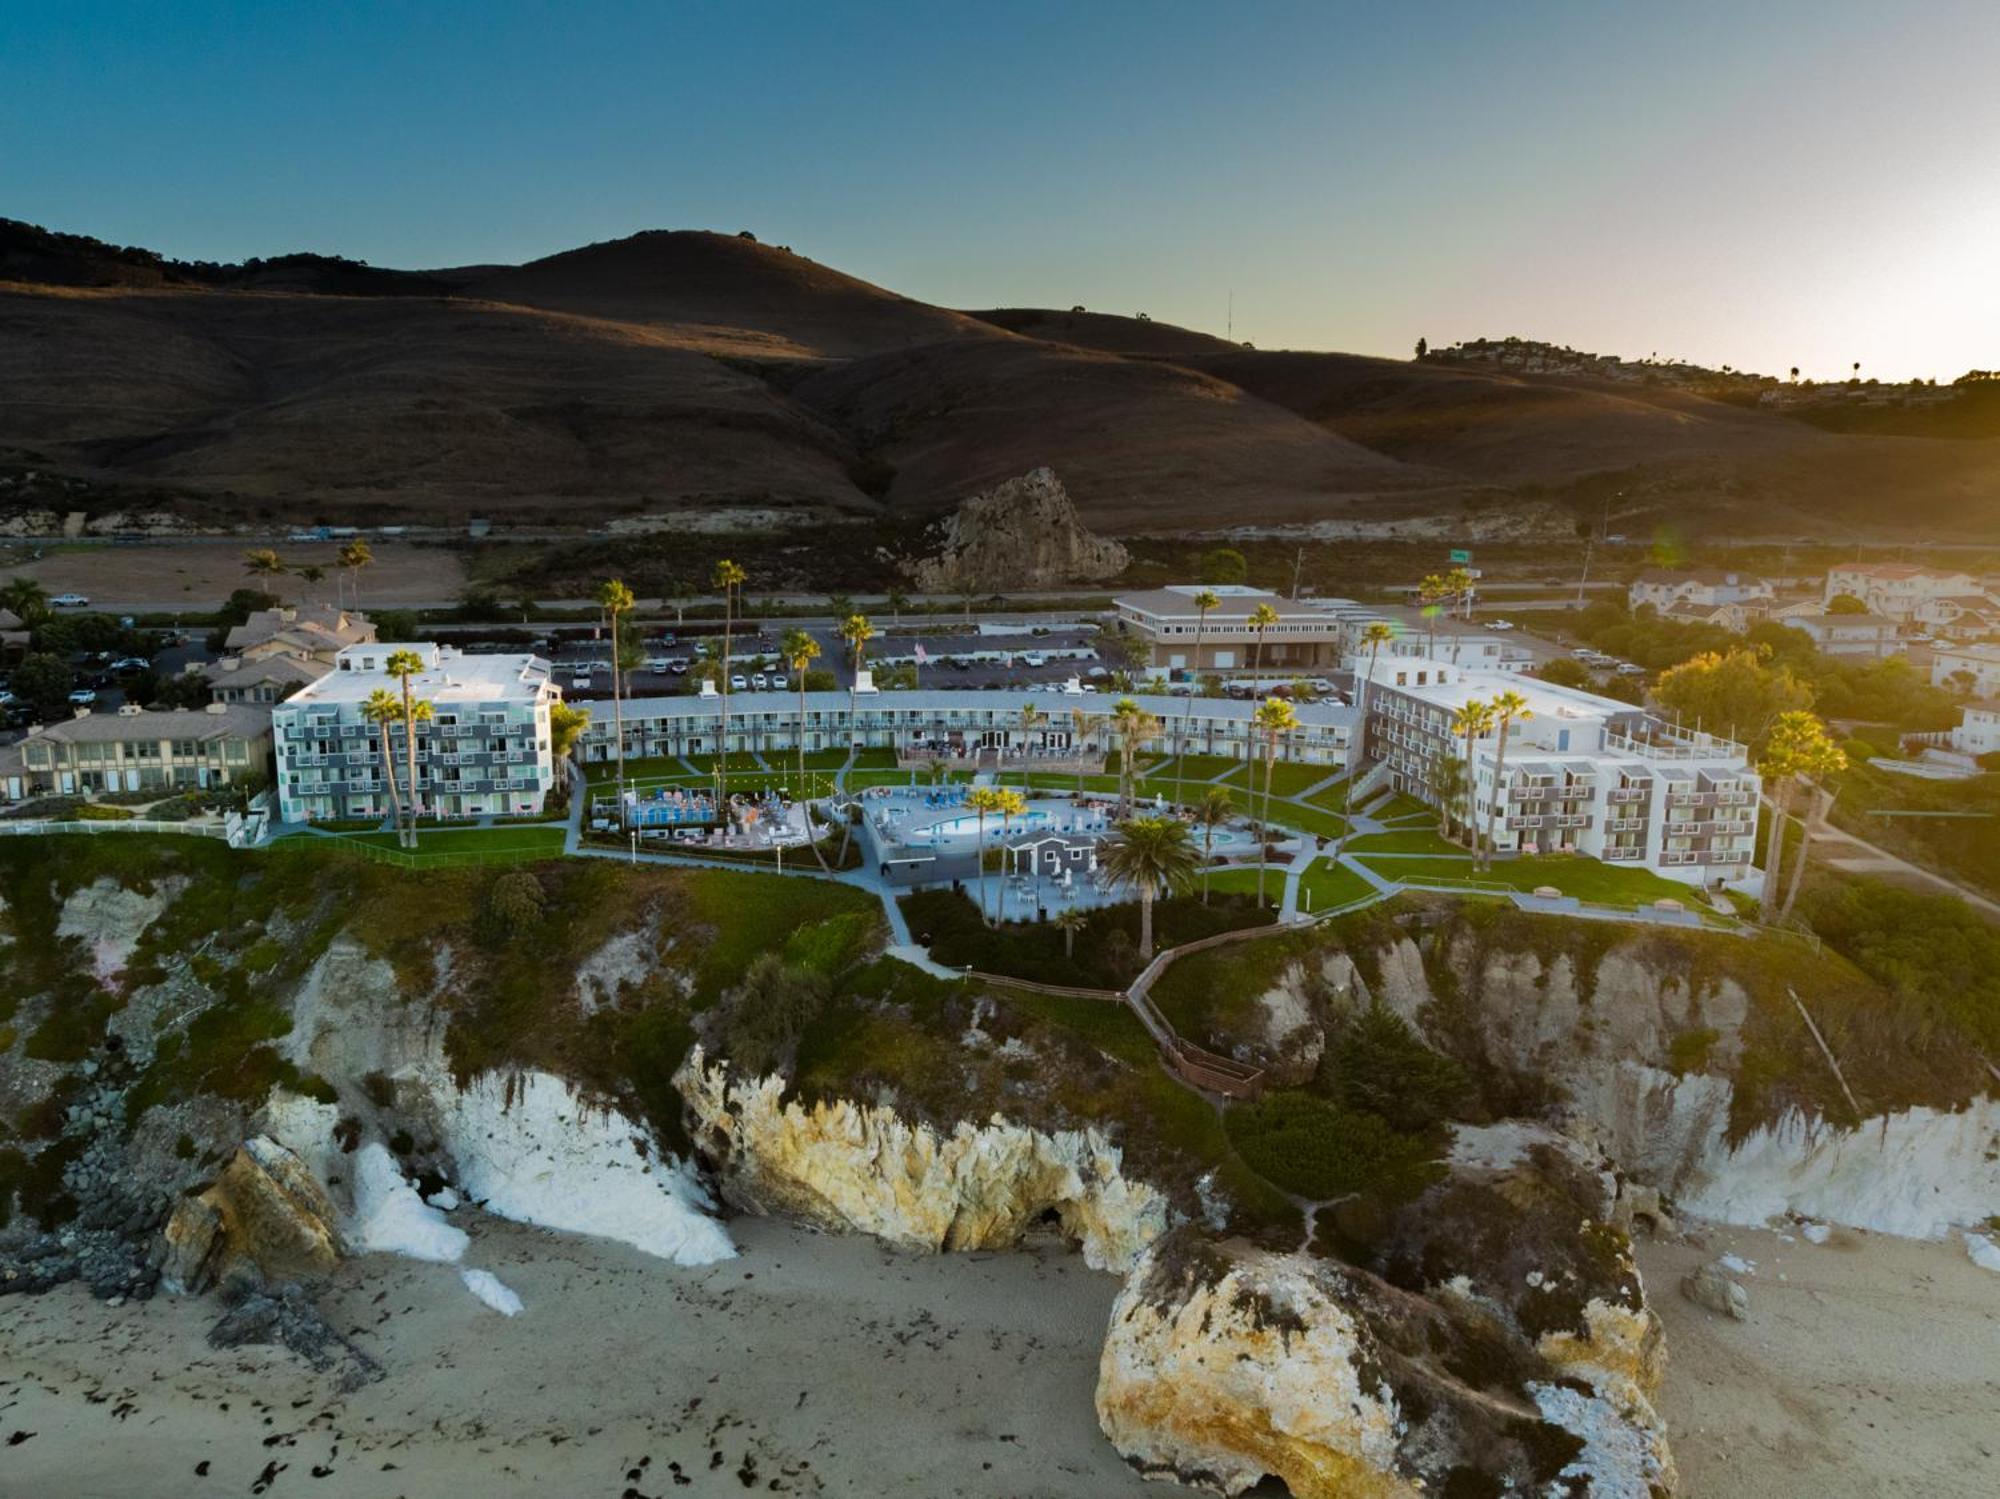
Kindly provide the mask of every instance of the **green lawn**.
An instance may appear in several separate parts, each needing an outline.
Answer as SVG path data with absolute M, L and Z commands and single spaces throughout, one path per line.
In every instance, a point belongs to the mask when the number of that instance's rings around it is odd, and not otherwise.
M 1384 833 L 1358 835 L 1348 843 L 1346 851 L 1356 853 L 1388 853 L 1429 855 L 1443 857 L 1468 851 L 1438 835 L 1434 825 L 1427 828 L 1411 828 Z
M 420 828 L 416 853 L 509 852 L 532 851 L 553 857 L 561 851 L 566 831 L 559 827 L 510 825 L 493 828 Z M 394 832 L 368 832 L 339 835 L 341 841 L 394 849 L 400 847 Z
M 1332 784 L 1310 795 L 1305 799 L 1314 805 L 1333 812 L 1339 812 L 1343 810 L 1347 789 L 1347 780 L 1344 776 Z
M 1281 801 L 1274 799 L 1270 807 L 1270 821 L 1276 825 L 1322 836 L 1331 839 L 1339 837 L 1346 825 L 1338 815 L 1309 804 Z M 1260 796 L 1253 804 L 1247 804 L 1243 810 L 1254 813 L 1262 811 L 1262 800 Z
M 1326 858 L 1316 859 L 1301 877 L 1299 907 L 1302 912 L 1320 913 L 1375 893 L 1374 888 L 1360 875 L 1344 867 L 1330 863 Z
M 1417 877 L 1502 884 L 1525 892 L 1547 885 L 1586 901 L 1625 906 L 1643 904 L 1665 897 L 1680 899 L 1696 909 L 1705 906 L 1697 890 L 1646 870 L 1612 865 L 1581 855 L 1545 855 L 1496 860 L 1490 869 L 1476 874 L 1468 860 L 1440 858 L 1360 859 L 1372 869 L 1390 879 Z
M 1220 867 L 1204 872 L 1204 880 L 1208 887 L 1218 893 L 1229 893 L 1255 896 L 1258 883 L 1257 869 L 1254 865 Z M 1264 884 L 1266 903 L 1273 907 L 1278 905 L 1283 893 L 1286 871 L 1283 864 L 1266 865 Z

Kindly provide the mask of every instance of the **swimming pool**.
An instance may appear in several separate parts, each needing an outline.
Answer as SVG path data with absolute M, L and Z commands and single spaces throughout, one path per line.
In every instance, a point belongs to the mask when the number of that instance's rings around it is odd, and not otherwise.
M 980 831 L 980 820 L 975 813 L 940 819 L 933 823 L 913 827 L 907 830 L 906 836 L 928 835 L 947 837 L 974 836 Z M 1033 810 L 1008 820 L 1007 830 L 1010 834 L 1018 830 L 1047 828 L 1054 820 L 1052 814 L 1044 810 Z M 995 816 L 987 816 L 986 829 L 990 834 L 1001 830 L 1001 820 Z

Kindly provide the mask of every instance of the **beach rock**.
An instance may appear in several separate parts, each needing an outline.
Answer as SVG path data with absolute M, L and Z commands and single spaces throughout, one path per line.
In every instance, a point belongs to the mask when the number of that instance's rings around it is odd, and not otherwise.
M 223 1297 L 227 1310 L 208 1332 L 208 1344 L 221 1350 L 249 1345 L 282 1345 L 321 1371 L 338 1370 L 336 1388 L 346 1392 L 383 1377 L 381 1365 L 329 1325 L 304 1288 L 292 1281 L 268 1289 L 237 1280 L 224 1288 Z
M 1678 1477 L 1654 1401 L 1665 1370 L 1664 1334 L 1644 1299 L 1626 1235 L 1601 1219 L 1609 1200 L 1602 1180 L 1561 1148 L 1529 1142 L 1518 1151 L 1488 1151 L 1406 1202 L 1375 1204 L 1365 1244 L 1348 1236 L 1344 1260 L 1207 1239 L 1188 1226 L 1158 1241 L 1131 1271 L 1112 1316 L 1096 1392 L 1100 1424 L 1138 1470 L 1233 1495 L 1275 1475 L 1295 1497 L 1448 1493 L 1672 1494 Z
M 984 1127 L 962 1122 L 947 1133 L 907 1121 L 890 1109 L 842 1100 L 805 1105 L 784 1099 L 785 1079 L 776 1075 L 733 1082 L 725 1064 L 709 1065 L 698 1046 L 674 1079 L 689 1107 L 695 1143 L 715 1165 L 724 1197 L 750 1212 L 794 1214 L 828 1226 L 865 1231 L 900 1247 L 925 1251 L 989 1249 L 1010 1246 L 1038 1223 L 1051 1223 L 1079 1245 L 1092 1268 L 1123 1270 L 1169 1226 L 1169 1203 L 1162 1192 L 1122 1174 L 1122 1153 L 1095 1130 L 1043 1132 L 1010 1123 L 998 1114 Z
M 323 1186 L 300 1157 L 268 1136 L 256 1136 L 244 1142 L 216 1182 L 199 1196 L 180 1200 L 166 1226 L 160 1270 L 163 1283 L 172 1293 L 196 1293 L 241 1269 L 250 1268 L 266 1279 L 285 1279 L 322 1274 L 334 1267 L 341 1251 L 336 1211 Z
M 936 592 L 967 589 L 1035 588 L 1110 578 L 1125 570 L 1130 560 L 1126 547 L 1086 530 L 1062 484 L 1052 470 L 1043 467 L 966 500 L 953 515 L 931 529 L 930 537 L 938 547 L 934 555 L 904 563 L 904 570 L 919 589 Z
M 1748 1311 L 1748 1296 L 1746 1288 L 1738 1281 L 1731 1277 L 1719 1262 L 1710 1262 L 1683 1276 L 1680 1285 L 1681 1294 L 1687 1299 L 1709 1310 L 1736 1320 L 1746 1320 Z

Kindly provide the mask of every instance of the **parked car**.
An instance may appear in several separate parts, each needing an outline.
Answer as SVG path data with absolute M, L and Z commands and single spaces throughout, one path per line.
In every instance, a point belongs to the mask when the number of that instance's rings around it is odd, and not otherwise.
M 784 691 L 788 689 L 788 678 L 784 675 L 780 674 L 773 676 L 770 680 L 770 688 L 775 691 Z
M 67 592 L 50 597 L 49 602 L 52 607 L 63 608 L 83 608 L 88 606 L 89 602 L 88 598 L 82 594 L 71 592 Z
M 1490 628 L 1496 631 L 1512 631 L 1515 627 L 1511 621 L 1504 620 L 1495 620 L 1490 622 Z
M 112 663 L 112 671 L 119 673 L 134 673 L 146 671 L 151 667 L 150 659 L 143 657 L 132 656 L 118 659 Z
M 1647 668 L 1636 664 L 1627 662 L 1619 664 L 1616 668 L 1616 674 L 1623 676 L 1645 676 Z
M 74 706 L 88 706 L 95 703 L 98 697 L 97 691 L 91 688 L 80 688 L 69 692 L 67 701 Z
M 754 689 L 760 691 L 768 690 L 770 680 L 764 672 L 760 671 L 753 674 L 751 682 Z
M 732 674 L 730 685 L 732 691 L 744 691 L 747 687 L 746 677 L 740 673 Z
M 593 686 L 593 675 L 587 672 L 577 672 L 572 675 L 570 685 L 573 690 L 578 689 L 588 690 Z

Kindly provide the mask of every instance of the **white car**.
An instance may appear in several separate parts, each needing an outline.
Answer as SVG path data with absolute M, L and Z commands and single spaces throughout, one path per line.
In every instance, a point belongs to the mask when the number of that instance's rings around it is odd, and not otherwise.
M 590 689 L 593 684 L 593 676 L 587 672 L 579 672 L 572 675 L 570 684 L 572 689 Z
M 783 675 L 775 675 L 770 680 L 770 686 L 772 690 L 781 691 L 788 690 L 788 678 Z
M 72 592 L 67 592 L 51 597 L 49 601 L 51 606 L 61 608 L 83 608 L 88 606 L 89 600 L 86 596 Z
M 1490 622 L 1490 628 L 1496 631 L 1512 631 L 1515 627 L 1510 621 L 1504 620 L 1495 620 Z
M 759 691 L 768 690 L 769 680 L 766 674 L 760 671 L 754 674 L 751 679 L 752 686 Z
M 744 691 L 747 687 L 746 678 L 741 673 L 731 675 L 730 686 L 732 691 Z
M 1646 676 L 1646 668 L 1633 663 L 1620 663 L 1616 668 L 1616 674 L 1623 676 Z
M 96 702 L 98 695 L 95 690 L 87 688 L 81 688 L 71 691 L 68 695 L 68 703 L 79 706 L 87 706 Z
M 1029 668 L 1043 668 L 1046 664 L 1046 657 L 1038 653 L 1032 653 L 1022 656 L 1022 663 Z

